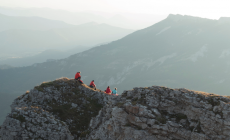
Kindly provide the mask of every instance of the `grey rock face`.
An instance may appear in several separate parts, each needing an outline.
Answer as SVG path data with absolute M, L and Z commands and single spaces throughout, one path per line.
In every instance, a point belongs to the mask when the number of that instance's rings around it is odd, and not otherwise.
M 1 128 L 0 134 L 2 139 L 5 140 L 15 140 L 34 139 L 39 139 L 60 140 L 69 140 L 73 139 L 67 125 L 63 122 L 59 120 L 58 120 L 48 112 L 47 112 L 40 108 L 34 107 L 26 107 L 22 108 L 14 108 L 11 113 L 11 114 L 7 116 L 5 121 Z
M 52 83 L 47 83 L 38 87 L 16 99 L 11 106 L 13 111 L 7 116 L 5 121 L 0 130 L 0 140 L 21 140 L 28 139 L 71 140 L 73 139 L 82 140 L 172 140 L 176 139 L 181 140 L 226 140 L 230 139 L 230 110 L 229 97 L 225 97 L 217 95 L 183 89 L 172 89 L 164 87 L 154 86 L 146 88 L 135 88 L 129 91 L 125 91 L 121 96 L 110 96 L 99 91 L 92 90 L 85 85 L 78 85 L 74 80 L 62 79 Z
M 170 140 L 177 139 L 182 140 L 186 139 L 191 140 L 225 140 L 230 139 L 229 118 L 229 113 L 230 107 L 229 102 L 230 100 L 226 97 L 183 89 L 171 89 L 164 87 L 153 86 L 148 88 L 134 88 L 133 90 L 124 92 L 121 96 L 116 98 L 120 101 L 115 105 L 109 104 L 103 108 L 98 116 L 92 119 L 99 125 L 91 125 L 92 131 L 88 138 L 88 139 L 115 140 L 115 139 L 122 140 Z
M 6 118 L 0 130 L 0 140 L 13 140 L 36 139 L 59 140 L 71 140 L 75 138 L 84 137 L 88 134 L 88 125 L 90 122 L 91 118 L 96 116 L 103 105 L 107 103 L 103 101 L 108 99 L 108 95 L 91 89 L 85 85 L 81 85 L 72 79 L 63 78 L 50 82 L 44 83 L 38 86 L 14 100 L 11 106 L 11 112 Z

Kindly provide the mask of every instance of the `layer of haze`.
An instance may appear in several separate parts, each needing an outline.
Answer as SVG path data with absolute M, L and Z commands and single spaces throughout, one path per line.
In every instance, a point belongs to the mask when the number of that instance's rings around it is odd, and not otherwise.
M 44 7 L 56 9 L 61 9 L 71 11 L 87 11 L 87 10 L 91 11 L 112 12 L 120 12 L 139 13 L 158 14 L 163 15 L 167 15 L 171 13 L 174 14 L 179 14 L 196 16 L 216 19 L 220 17 L 230 17 L 230 13 L 229 6 L 230 2 L 226 0 L 196 0 L 160 0 L 162 1 L 156 0 L 99 0 L 43 0 L 38 0 L 40 1 L 34 0 L 0 0 L 0 6 L 13 7 L 21 7 L 25 8 L 34 7 L 40 7 L 38 8 Z

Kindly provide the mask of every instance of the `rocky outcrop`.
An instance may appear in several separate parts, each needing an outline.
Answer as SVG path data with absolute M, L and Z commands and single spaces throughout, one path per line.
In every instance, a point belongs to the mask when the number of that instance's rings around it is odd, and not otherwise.
M 23 139 L 21 140 L 28 139 L 35 139 L 33 138 L 41 139 L 45 138 L 50 140 L 54 140 L 65 139 L 69 140 L 73 139 L 67 125 L 63 122 L 57 119 L 48 112 L 47 112 L 40 108 L 34 107 L 26 107 L 22 108 L 14 108 L 9 116 L 7 116 L 6 121 L 5 121 L 1 130 L 2 139 L 5 140 L 11 140 L 16 139 L 18 140 Z
M 193 140 L 223 140 L 230 139 L 230 106 L 228 97 L 226 97 L 200 92 L 192 91 L 185 89 L 171 89 L 164 87 L 153 86 L 148 88 L 134 88 L 133 90 L 125 92 L 122 96 L 118 97 L 121 100 L 115 105 L 109 104 L 103 108 L 97 117 L 92 119 L 90 126 L 93 130 L 90 135 L 89 139 L 96 139 L 107 140 L 120 139 L 131 140 L 135 139 L 156 140 L 169 140 L 178 139 L 182 140 L 186 139 Z
M 0 134 L 2 140 L 41 139 L 56 139 L 65 140 L 69 139 L 106 140 L 180 140 L 188 139 L 189 140 L 226 140 L 230 139 L 230 110 L 229 97 L 220 96 L 218 95 L 184 89 L 172 89 L 164 87 L 155 86 L 143 88 L 135 88 L 129 91 L 125 91 L 121 96 L 110 96 L 103 93 L 99 90 L 96 91 L 85 85 L 80 85 L 73 80 L 65 79 L 60 79 L 53 82 L 45 83 L 16 99 L 12 105 L 12 112 L 6 118 L 6 120 L 1 127 Z
M 94 90 L 83 84 L 78 83 L 72 79 L 63 78 L 50 82 L 43 83 L 14 100 L 11 106 L 12 110 L 1 127 L 0 134 L 2 140 L 22 140 L 27 139 L 70 140 L 80 137 L 84 137 L 89 133 L 88 128 L 91 118 L 96 116 L 108 99 L 107 95 L 103 93 L 98 90 Z

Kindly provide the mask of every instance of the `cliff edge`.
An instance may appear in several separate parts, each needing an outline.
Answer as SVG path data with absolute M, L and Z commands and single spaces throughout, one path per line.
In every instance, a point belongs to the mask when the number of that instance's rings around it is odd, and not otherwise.
M 219 140 L 225 140 L 230 139 L 230 101 L 229 97 L 184 89 L 172 89 L 164 87 L 155 86 L 142 88 L 142 87 L 132 89 L 134 90 L 125 91 L 119 96 L 112 96 L 105 94 L 99 90 L 94 90 L 85 85 L 81 85 L 72 79 L 62 78 L 52 82 L 44 83 L 19 97 L 11 105 L 12 111 L 7 117 L 0 129 L 0 140 L 24 140 L 28 139 L 67 140 L 79 139 L 96 140 L 182 140 L 186 139 L 191 140 L 208 140 L 212 139 Z

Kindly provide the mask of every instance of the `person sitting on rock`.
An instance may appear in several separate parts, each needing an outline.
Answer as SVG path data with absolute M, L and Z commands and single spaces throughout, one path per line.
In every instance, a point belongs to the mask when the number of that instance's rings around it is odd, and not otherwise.
M 77 72 L 75 76 L 75 80 L 79 80 L 81 77 L 80 72 L 81 74 L 80 70 L 79 72 Z
M 112 92 L 111 94 L 114 95 L 118 96 L 117 92 L 117 88 L 115 88 Z
M 84 84 L 82 80 L 81 81 L 81 77 L 77 80 L 81 83 L 79 84 Z
M 90 84 L 91 89 L 92 88 L 95 88 L 96 91 L 96 86 L 94 82 L 94 80 L 92 80 Z
M 108 86 L 105 92 L 107 93 L 105 94 L 111 95 L 111 91 L 110 86 Z

